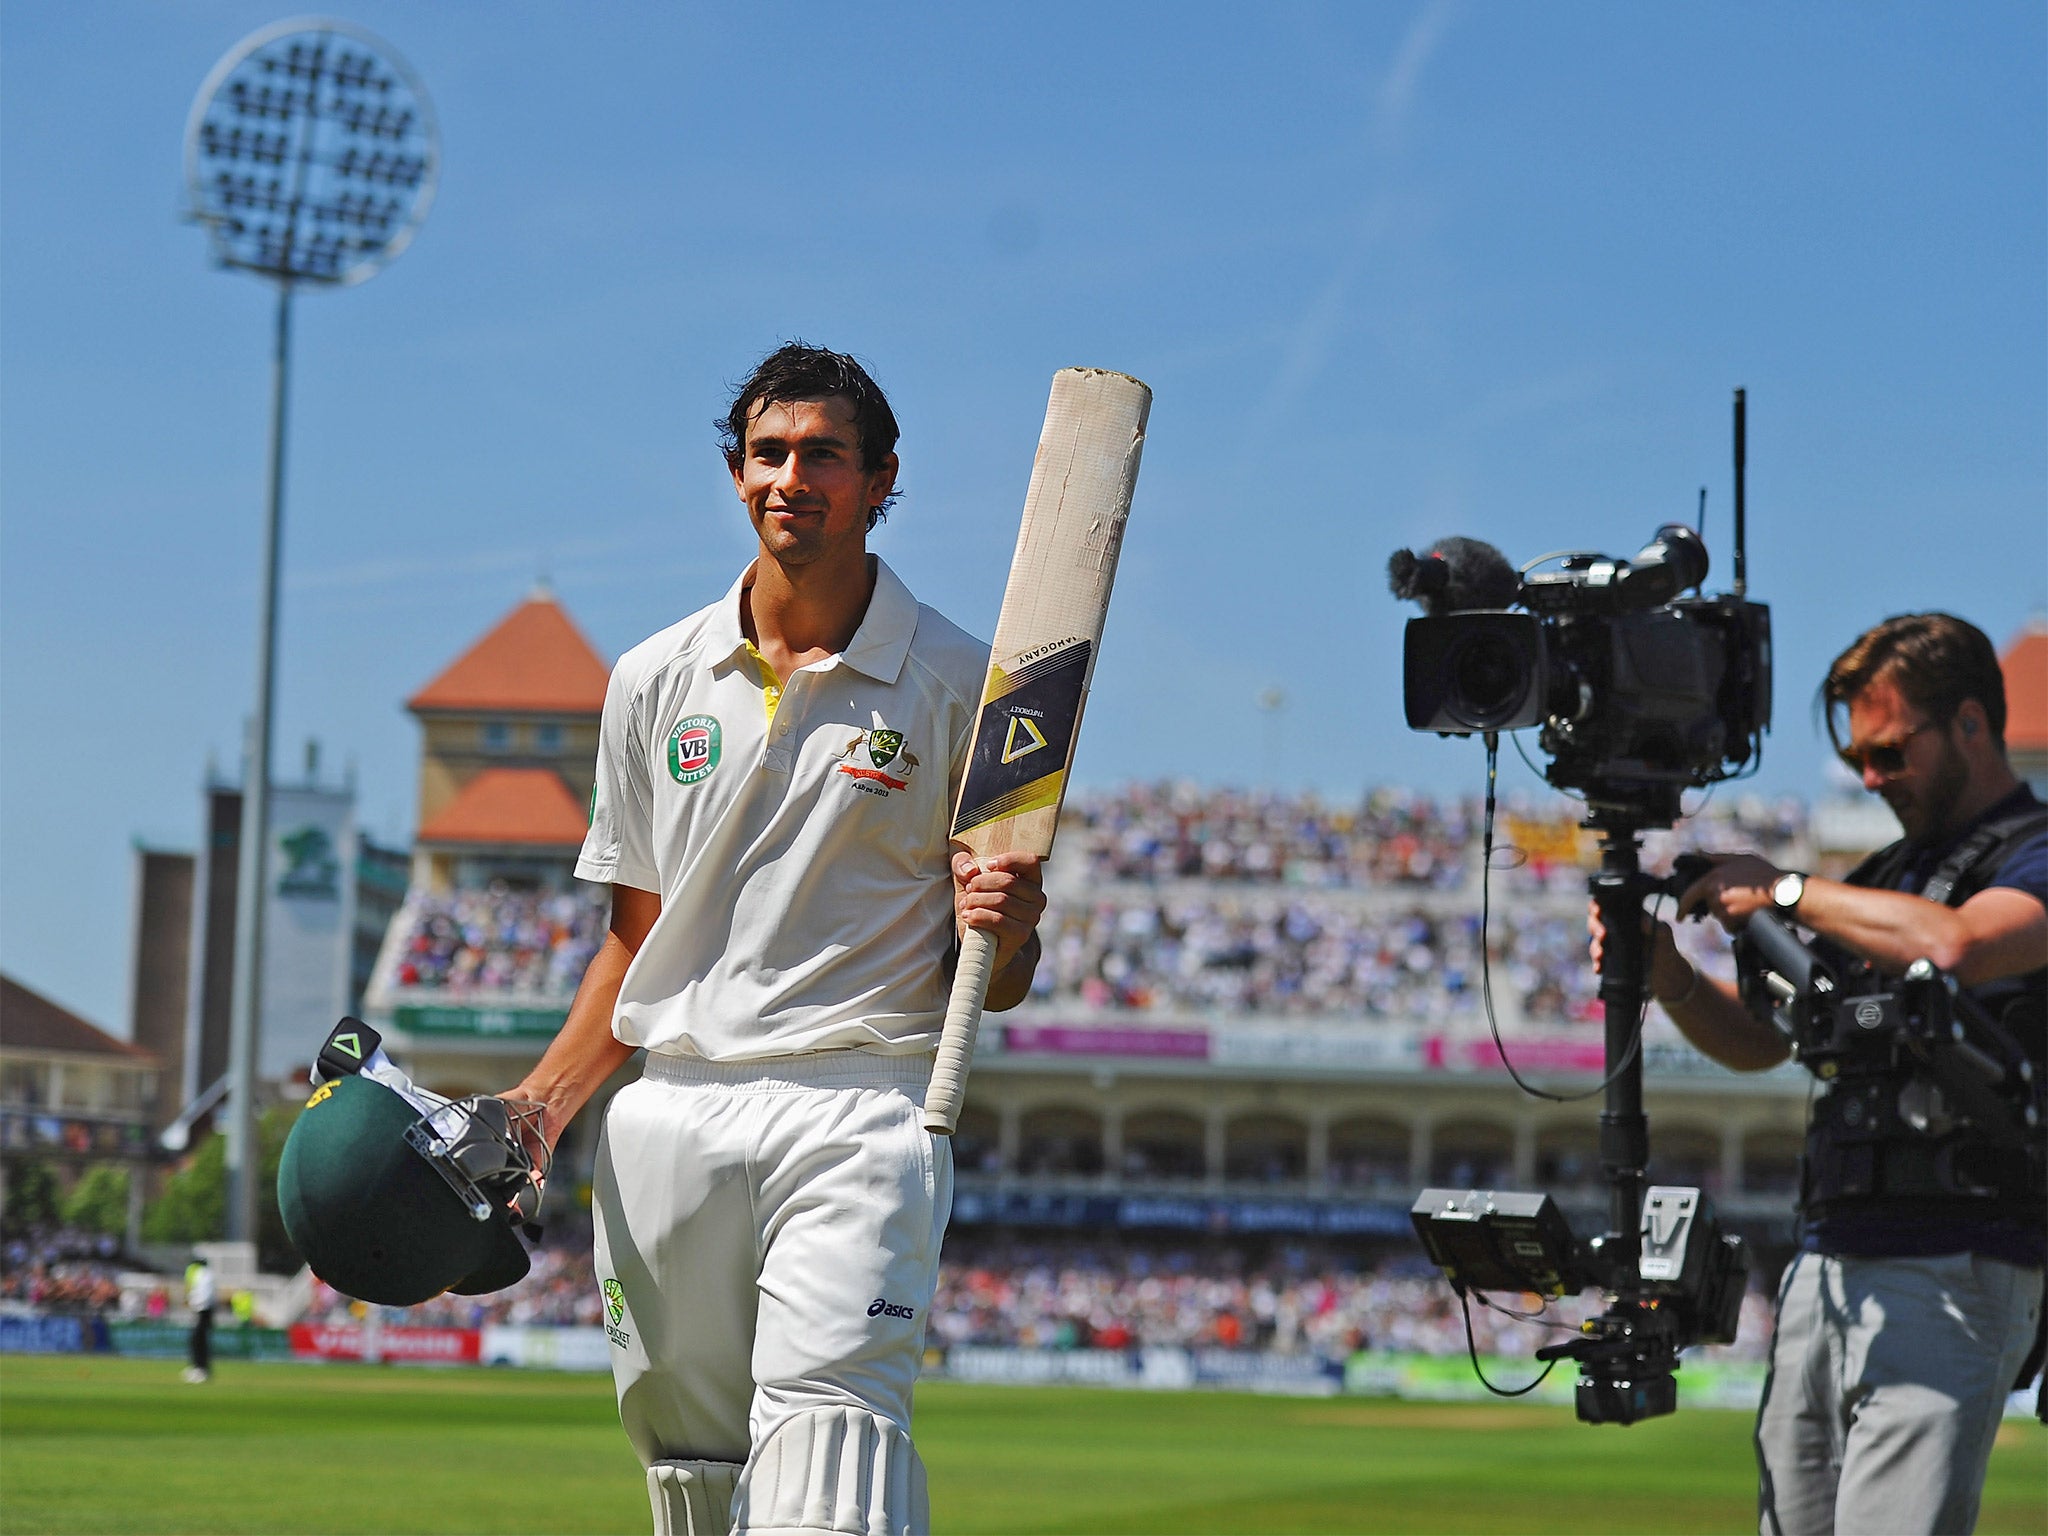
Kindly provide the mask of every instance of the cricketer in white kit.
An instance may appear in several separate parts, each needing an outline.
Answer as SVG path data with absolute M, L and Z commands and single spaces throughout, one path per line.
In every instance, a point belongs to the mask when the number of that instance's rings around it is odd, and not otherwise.
M 622 1422 L 647 1472 L 657 1536 L 814 1531 L 870 1536 L 928 1530 L 923 1468 L 910 1441 L 911 1399 L 952 1191 L 950 1143 L 923 1130 L 919 1111 L 943 1017 L 957 923 L 991 929 L 999 945 L 990 1008 L 1013 1006 L 1029 991 L 1044 900 L 1037 860 L 1009 854 L 977 866 L 946 839 L 989 651 L 911 595 L 865 541 L 895 490 L 897 425 L 880 390 L 852 358 L 794 343 L 771 354 L 739 390 L 723 428 L 728 465 L 759 540 L 759 554 L 722 600 L 631 649 L 614 668 L 603 716 L 591 825 L 576 874 L 613 886 L 611 929 L 554 1044 L 513 1095 L 542 1102 L 551 1140 L 636 1047 L 647 1050 L 645 1074 L 611 1101 L 593 1179 L 596 1249 Z

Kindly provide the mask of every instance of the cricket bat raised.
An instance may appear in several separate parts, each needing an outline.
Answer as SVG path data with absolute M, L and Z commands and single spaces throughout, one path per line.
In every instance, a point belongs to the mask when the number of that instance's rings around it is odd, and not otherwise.
M 1055 374 L 951 833 L 978 859 L 1013 850 L 1044 856 L 1051 851 L 1090 677 L 1093 671 L 1145 435 L 1152 391 L 1135 378 L 1103 369 L 1068 368 Z M 956 1123 L 992 970 L 995 942 L 983 929 L 965 932 L 925 1108 L 925 1126 L 932 1132 L 951 1135 Z

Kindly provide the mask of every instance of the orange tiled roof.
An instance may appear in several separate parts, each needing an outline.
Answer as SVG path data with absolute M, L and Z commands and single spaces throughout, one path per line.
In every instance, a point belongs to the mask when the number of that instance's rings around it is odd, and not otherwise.
M 411 711 L 486 710 L 600 714 L 610 669 L 551 595 L 539 591 L 520 604 L 467 651 L 407 702 Z
M 545 845 L 563 847 L 581 844 L 588 823 L 585 810 L 559 775 L 547 768 L 489 768 L 474 776 L 447 805 L 418 830 L 417 840 L 422 843 Z
M 20 1050 L 47 1051 L 124 1058 L 138 1066 L 156 1062 L 152 1053 L 111 1035 L 32 990 L 10 976 L 0 975 L 0 1044 Z
M 2048 620 L 2035 620 L 2026 625 L 2001 656 L 2008 706 L 2006 741 L 2009 749 L 2035 752 L 2048 750 Z

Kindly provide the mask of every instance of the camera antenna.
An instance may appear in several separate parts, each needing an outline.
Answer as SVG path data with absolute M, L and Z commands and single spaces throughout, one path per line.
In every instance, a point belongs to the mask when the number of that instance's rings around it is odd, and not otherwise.
M 1733 596 L 1739 599 L 1746 597 L 1745 467 L 1746 463 L 1746 389 L 1739 387 L 1734 390 L 1733 461 L 1734 476 L 1733 505 L 1734 539 Z

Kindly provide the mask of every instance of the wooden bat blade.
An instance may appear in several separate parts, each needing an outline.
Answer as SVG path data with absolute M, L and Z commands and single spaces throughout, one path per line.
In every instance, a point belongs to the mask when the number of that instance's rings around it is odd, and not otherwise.
M 952 828 L 952 837 L 980 858 L 1012 850 L 1045 856 L 1051 849 L 1099 645 L 1144 441 L 1152 392 L 1139 380 L 1106 370 L 1066 369 L 1055 375 Z M 994 940 L 983 930 L 969 929 L 964 936 L 925 1109 L 925 1125 L 934 1133 L 951 1134 L 957 1119 L 993 964 Z
M 1098 649 L 1144 441 L 1151 391 L 1134 378 L 1104 370 L 1066 369 L 1055 376 L 991 654 L 991 661 L 951 835 L 979 856 L 1008 851 L 1049 853 Z

